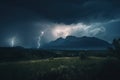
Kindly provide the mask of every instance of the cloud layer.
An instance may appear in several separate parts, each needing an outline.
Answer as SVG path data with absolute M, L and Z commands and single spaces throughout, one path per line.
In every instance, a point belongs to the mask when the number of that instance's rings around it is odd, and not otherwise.
M 6 17 L 9 22 L 11 17 L 13 21 L 26 21 L 37 20 L 44 19 L 49 20 L 55 22 L 59 22 L 70 23 L 70 24 L 74 22 L 92 22 L 105 21 L 118 18 L 119 16 L 120 18 L 120 1 L 118 0 L 33 0 L 35 1 L 31 0 L 14 0 L 8 1 L 10 0 L 5 1 L 5 0 L 4 1 L 0 3 L 1 5 L 0 14 L 3 19 L 4 17 L 4 22 Z M 8 18 L 9 16 L 9 20 Z
M 7 46 L 9 45 L 5 41 L 15 36 L 18 38 L 17 46 L 32 47 L 36 47 L 37 43 L 38 37 L 39 36 L 41 31 L 45 32 L 44 36 L 43 41 L 49 41 L 57 38 L 58 37 L 66 37 L 67 35 L 84 36 L 91 36 L 100 37 L 100 38 L 108 41 L 112 41 L 113 38 L 119 37 L 120 31 L 119 33 L 120 27 L 120 1 L 118 0 L 33 0 L 2 0 L 0 3 L 0 38 L 1 38 L 0 42 L 0 46 Z M 37 25 L 35 24 L 38 23 Z
M 98 23 L 86 24 L 82 23 L 72 24 L 68 24 L 60 23 L 62 24 L 58 23 L 51 23 L 53 24 L 48 24 L 46 25 L 47 27 L 43 29 L 44 33 L 44 38 L 45 38 L 49 41 L 54 40 L 60 37 L 66 38 L 64 37 L 71 35 L 80 37 L 85 36 L 92 36 L 90 37 L 94 36 L 98 36 L 97 37 L 100 35 L 104 35 L 106 31 L 106 29 L 103 25 L 102 23 Z

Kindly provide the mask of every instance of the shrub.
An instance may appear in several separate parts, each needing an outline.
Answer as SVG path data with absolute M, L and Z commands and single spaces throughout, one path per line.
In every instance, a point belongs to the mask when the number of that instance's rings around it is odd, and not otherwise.
M 86 51 L 83 52 L 85 53 L 80 53 L 80 55 L 79 56 L 81 60 L 83 60 L 87 59 Z

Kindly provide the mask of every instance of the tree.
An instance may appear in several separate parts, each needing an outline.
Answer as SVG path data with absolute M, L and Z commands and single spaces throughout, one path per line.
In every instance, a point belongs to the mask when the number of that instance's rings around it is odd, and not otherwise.
M 113 47 L 109 48 L 112 53 L 113 53 L 113 56 L 118 57 L 120 60 L 120 39 L 114 39 L 112 43 Z

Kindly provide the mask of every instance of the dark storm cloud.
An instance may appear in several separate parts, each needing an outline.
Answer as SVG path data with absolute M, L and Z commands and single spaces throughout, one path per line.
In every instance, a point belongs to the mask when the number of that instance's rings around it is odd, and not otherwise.
M 9 37 L 18 35 L 16 36 L 18 36 L 22 46 L 30 46 L 32 45 L 33 47 L 36 46 L 36 42 L 35 41 L 39 33 L 39 31 L 41 31 L 49 27 L 47 27 L 47 26 L 43 24 L 51 25 L 51 23 L 58 23 L 56 24 L 62 23 L 68 26 L 72 24 L 84 23 L 86 24 L 91 23 L 89 24 L 96 23 L 106 23 L 112 20 L 115 20 L 120 19 L 120 1 L 118 0 L 2 0 L 0 2 L 0 39 L 1 37 L 0 45 L 5 45 L 5 40 Z M 116 30 L 120 30 L 120 27 L 116 27 L 114 26 L 119 26 L 119 24 L 116 25 L 116 23 L 112 22 L 113 25 L 104 25 L 106 28 L 106 33 L 107 35 L 111 33 L 111 30 L 113 30 L 114 35 L 112 35 L 112 39 L 113 38 L 117 35 L 119 35 L 119 32 L 116 32 Z M 36 23 L 39 23 L 43 25 L 39 25 L 39 30 L 36 26 L 35 27 Z M 107 39 L 107 40 L 111 39 L 111 37 Z M 52 28 L 55 28 L 51 26 L 49 26 Z M 102 36 L 103 38 L 107 36 Z M 77 32 L 76 33 L 77 35 Z
M 70 23 L 81 21 L 83 22 L 92 21 L 103 21 L 116 18 L 120 16 L 119 12 L 120 10 L 120 5 L 119 7 L 120 1 L 118 0 L 12 0 L 10 1 L 4 2 L 4 7 L 7 7 L 8 11 L 8 13 L 12 11 L 13 9 L 13 13 L 18 17 L 18 19 L 22 17 L 22 19 L 35 19 L 33 18 L 37 19 L 37 17 L 43 17 L 51 21 L 59 22 Z
M 107 0 L 52 0 L 54 1 L 50 0 L 47 0 L 43 1 L 36 1 L 34 4 L 33 1 L 29 1 L 27 7 L 29 9 L 33 10 L 33 12 L 35 12 L 48 19 L 53 21 L 58 22 L 71 23 L 81 21 L 81 22 L 94 21 L 103 21 L 116 18 L 120 16 L 119 14 L 120 8 L 119 3 L 120 3 L 119 1 Z M 31 6 L 32 5 L 34 6 Z

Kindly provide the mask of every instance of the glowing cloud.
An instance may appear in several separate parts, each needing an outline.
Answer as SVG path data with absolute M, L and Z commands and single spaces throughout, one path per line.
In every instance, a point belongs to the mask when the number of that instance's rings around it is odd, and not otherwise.
M 64 25 L 66 24 L 56 24 L 53 30 L 52 29 L 52 33 L 55 38 L 62 37 L 64 38 L 69 35 L 82 36 L 96 36 L 97 34 L 105 32 L 105 28 L 100 25 L 102 24 L 98 23 L 90 24 L 91 25 L 86 25 L 82 23 L 77 23 L 79 24 Z
M 55 29 L 54 27 L 53 36 L 58 37 L 65 37 L 69 35 L 71 31 L 71 28 L 67 27 L 56 27 Z
M 85 36 L 94 37 L 92 36 L 96 37 L 100 37 L 105 35 L 106 29 L 104 26 L 104 23 L 95 23 L 87 24 L 81 23 L 71 24 L 57 23 L 44 23 L 46 24 L 41 25 L 43 24 L 39 25 L 40 26 L 40 30 L 41 30 L 41 26 L 44 30 L 44 31 L 40 33 L 40 34 L 37 41 L 37 48 L 39 48 L 41 44 L 41 35 L 43 36 L 44 34 L 44 40 L 45 38 L 46 42 L 49 42 L 54 40 L 60 37 L 66 38 L 65 37 L 70 35 L 80 37 Z M 45 35 L 44 33 L 45 31 Z

